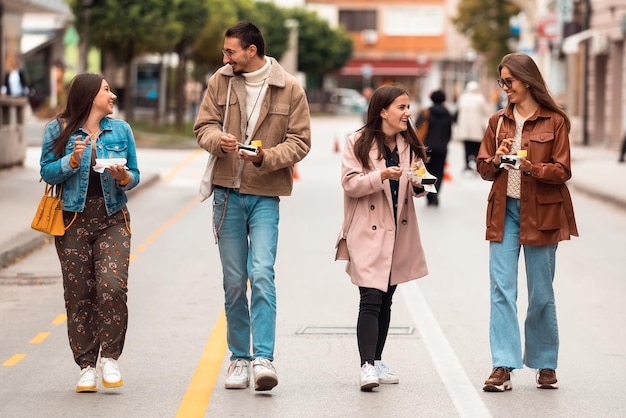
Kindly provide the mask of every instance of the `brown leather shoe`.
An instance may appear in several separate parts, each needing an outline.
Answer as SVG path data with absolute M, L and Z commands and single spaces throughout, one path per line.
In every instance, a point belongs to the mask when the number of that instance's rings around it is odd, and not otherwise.
M 557 389 L 558 387 L 556 374 L 555 370 L 549 369 L 541 369 L 537 371 L 536 378 L 537 388 L 546 389 Z
M 491 374 L 484 384 L 483 390 L 489 392 L 502 392 L 512 389 L 510 378 L 510 369 L 502 367 L 497 367 L 493 369 Z

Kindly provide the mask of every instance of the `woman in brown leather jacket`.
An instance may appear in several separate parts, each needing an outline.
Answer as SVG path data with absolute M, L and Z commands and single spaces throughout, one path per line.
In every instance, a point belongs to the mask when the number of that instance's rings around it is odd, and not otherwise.
M 514 53 L 504 56 L 498 68 L 500 78 L 497 82 L 508 96 L 508 106 L 492 115 L 482 141 L 477 160 L 477 169 L 483 179 L 493 182 L 488 198 L 486 225 L 486 239 L 490 241 L 490 256 L 489 260 L 491 312 L 490 317 L 490 341 L 493 370 L 483 387 L 485 391 L 500 392 L 511 389 L 510 371 L 525 366 L 537 369 L 537 388 L 557 388 L 556 374 L 559 340 L 553 284 L 557 243 L 578 235 L 570 194 L 565 184 L 571 176 L 569 135 L 570 122 L 567 116 L 550 95 L 540 72 L 532 58 L 525 54 Z M 516 307 L 518 264 L 521 245 L 524 253 L 529 300 L 525 324 L 525 339 L 523 355 Z M 506 164 L 507 157 L 514 157 Z

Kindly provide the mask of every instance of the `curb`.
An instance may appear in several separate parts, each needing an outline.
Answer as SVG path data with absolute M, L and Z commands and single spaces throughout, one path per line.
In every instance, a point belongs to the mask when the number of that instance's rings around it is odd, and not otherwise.
M 590 186 L 583 185 L 573 182 L 568 184 L 571 188 L 576 190 L 580 193 L 582 193 L 594 199 L 602 201 L 612 205 L 618 209 L 625 210 L 626 208 L 626 199 L 619 196 L 610 195 L 605 192 L 599 191 Z
M 0 268 L 5 268 L 39 248 L 45 244 L 52 243 L 55 238 L 42 232 L 36 231 L 28 227 L 24 231 L 18 234 L 12 239 L 5 243 L 0 243 Z M 154 184 L 160 180 L 160 176 L 156 173 L 145 175 L 146 179 L 142 181 L 132 190 L 128 192 L 129 200 L 138 191 Z

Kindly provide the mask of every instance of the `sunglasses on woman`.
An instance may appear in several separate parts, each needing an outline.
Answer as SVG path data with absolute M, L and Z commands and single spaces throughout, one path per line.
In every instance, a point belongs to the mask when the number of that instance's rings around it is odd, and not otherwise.
M 510 89 L 512 88 L 513 81 L 515 81 L 517 80 L 512 78 L 508 78 L 506 79 L 498 79 L 497 82 L 500 88 L 504 88 L 504 86 L 505 86 Z

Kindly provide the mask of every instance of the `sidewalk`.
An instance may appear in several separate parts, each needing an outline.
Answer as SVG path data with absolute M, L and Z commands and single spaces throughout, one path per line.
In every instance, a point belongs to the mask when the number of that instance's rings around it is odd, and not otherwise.
M 0 170 L 0 207 L 2 215 L 0 219 L 0 268 L 8 265 L 27 254 L 51 239 L 48 235 L 32 230 L 29 225 L 45 186 L 39 180 L 38 154 L 32 155 L 36 148 L 31 148 L 24 166 Z M 626 177 L 626 163 L 617 163 L 618 153 L 604 148 L 572 146 L 572 163 L 573 177 L 568 183 L 571 189 L 597 198 L 626 210 L 626 188 L 624 184 Z M 25 129 L 28 145 L 38 145 L 41 141 L 45 121 L 34 119 L 27 122 Z M 158 174 L 145 172 L 142 168 L 142 178 L 138 187 L 129 193 L 130 200 L 135 190 L 153 184 L 158 178 Z M 315 124 L 315 117 L 311 122 Z

